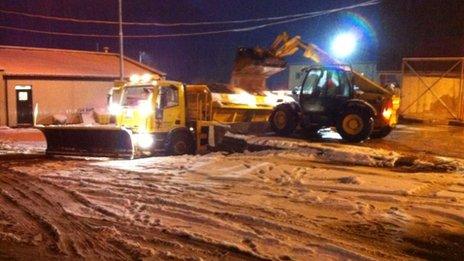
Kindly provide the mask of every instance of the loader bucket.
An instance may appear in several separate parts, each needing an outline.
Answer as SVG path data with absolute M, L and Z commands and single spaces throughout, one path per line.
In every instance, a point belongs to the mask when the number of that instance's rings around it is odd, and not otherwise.
M 129 158 L 133 158 L 134 154 L 134 148 L 131 137 L 131 133 L 128 129 L 113 127 L 97 127 L 75 126 L 48 126 L 44 127 L 37 127 L 45 136 L 47 144 L 46 155 L 53 155 L 89 156 L 102 157 Z

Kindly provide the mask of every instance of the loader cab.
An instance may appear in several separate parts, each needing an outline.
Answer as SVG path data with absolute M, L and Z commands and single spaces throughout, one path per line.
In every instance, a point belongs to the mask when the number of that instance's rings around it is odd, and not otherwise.
M 334 66 L 335 67 L 316 67 L 306 69 L 306 74 L 300 89 L 298 97 L 301 107 L 303 115 L 309 115 L 310 119 L 306 119 L 306 121 L 322 123 L 329 121 L 335 115 L 339 112 L 340 106 L 352 96 L 353 90 L 348 72 L 342 68 Z

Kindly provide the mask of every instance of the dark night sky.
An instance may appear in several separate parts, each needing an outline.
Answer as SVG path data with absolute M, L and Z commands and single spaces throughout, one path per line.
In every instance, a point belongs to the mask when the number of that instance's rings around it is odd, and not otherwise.
M 379 61 L 380 69 L 399 69 L 400 63 L 402 57 L 425 57 L 464 56 L 464 0 L 383 0 L 380 11 L 380 19 L 379 38 L 381 39 L 379 47 Z
M 268 46 L 281 31 L 288 31 L 291 35 L 299 34 L 306 41 L 315 43 L 325 49 L 329 48 L 330 40 L 337 31 L 342 31 L 354 25 L 349 13 L 343 12 L 261 29 L 256 31 L 205 36 L 153 39 L 125 39 L 125 54 L 137 60 L 139 50 L 147 53 L 143 60 L 148 64 L 168 73 L 170 79 L 192 82 L 204 81 L 211 82 L 226 82 L 229 78 L 230 71 L 237 46 Z M 411 54 L 411 44 L 415 41 L 426 39 L 427 37 L 407 37 L 412 31 L 427 35 L 426 30 L 441 30 L 440 37 L 462 38 L 464 31 L 462 22 L 451 23 L 459 32 L 452 33 L 448 30 L 442 30 L 450 25 L 448 19 L 456 19 L 463 6 L 463 0 L 386 0 L 380 5 L 360 8 L 353 11 L 373 28 L 370 33 L 366 29 L 364 39 L 352 61 L 374 61 L 380 58 L 380 64 L 393 67 L 399 64 L 398 55 Z M 364 0 L 232 0 L 223 1 L 215 0 L 158 0 L 124 0 L 124 21 L 132 21 L 183 22 L 243 19 L 293 14 L 333 8 L 364 2 Z M 0 9 L 55 16 L 117 21 L 117 0 L 0 0 Z M 88 50 L 96 50 L 97 42 L 100 47 L 109 46 L 112 52 L 118 50 L 117 39 L 105 39 L 53 36 L 11 31 L 0 29 L 0 44 Z M 88 24 L 78 24 L 29 18 L 12 15 L 0 14 L 0 24 L 25 28 L 63 32 L 86 33 L 117 34 L 117 26 Z M 125 26 L 125 34 L 148 34 L 189 32 L 239 27 L 244 25 L 188 27 L 172 27 L 168 28 Z M 430 27 L 431 18 L 419 12 L 434 12 L 433 19 L 439 18 L 440 26 Z M 429 7 L 437 5 L 445 9 L 451 5 L 446 14 L 436 14 L 435 9 Z M 285 85 L 285 75 L 273 81 L 273 85 Z M 294 56 L 289 62 L 300 63 L 305 61 Z M 463 17 L 462 12 L 460 21 L 464 21 Z M 385 39 L 394 43 L 386 43 Z M 394 57 L 390 59 L 385 56 Z

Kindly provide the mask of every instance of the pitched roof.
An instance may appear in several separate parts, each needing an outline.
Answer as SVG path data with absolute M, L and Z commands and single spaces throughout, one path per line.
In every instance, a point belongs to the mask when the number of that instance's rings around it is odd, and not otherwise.
M 100 77 L 119 78 L 119 54 L 113 53 L 83 51 L 73 50 L 10 46 L 4 46 L 0 45 L 0 70 L 4 70 L 6 75 L 24 76 L 22 75 L 35 76 L 80 77 Z M 137 74 L 150 73 L 165 76 L 165 73 L 145 65 L 124 56 L 124 73 L 126 77 L 132 74 Z

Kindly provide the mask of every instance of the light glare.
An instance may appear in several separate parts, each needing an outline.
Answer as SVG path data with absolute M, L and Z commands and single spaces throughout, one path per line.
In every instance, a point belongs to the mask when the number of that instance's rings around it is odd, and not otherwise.
M 153 145 L 154 141 L 153 136 L 147 133 L 142 133 L 138 134 L 135 134 L 134 137 L 135 142 L 139 147 L 143 149 L 147 149 L 151 147 Z
M 140 76 L 136 74 L 134 74 L 130 76 L 130 81 L 134 83 L 139 82 L 140 80 Z
M 336 36 L 332 43 L 331 49 L 334 56 L 338 57 L 339 58 L 345 58 L 351 55 L 355 50 L 357 44 L 357 40 L 355 35 L 352 33 L 346 32 L 348 33 L 343 33 Z
M 108 109 L 109 113 L 112 115 L 118 115 L 121 111 L 121 106 L 119 104 L 115 103 L 111 103 Z
M 150 100 L 143 100 L 142 102 L 141 100 L 138 106 L 138 107 L 140 114 L 144 117 L 146 117 L 153 113 L 152 107 L 149 101 Z

